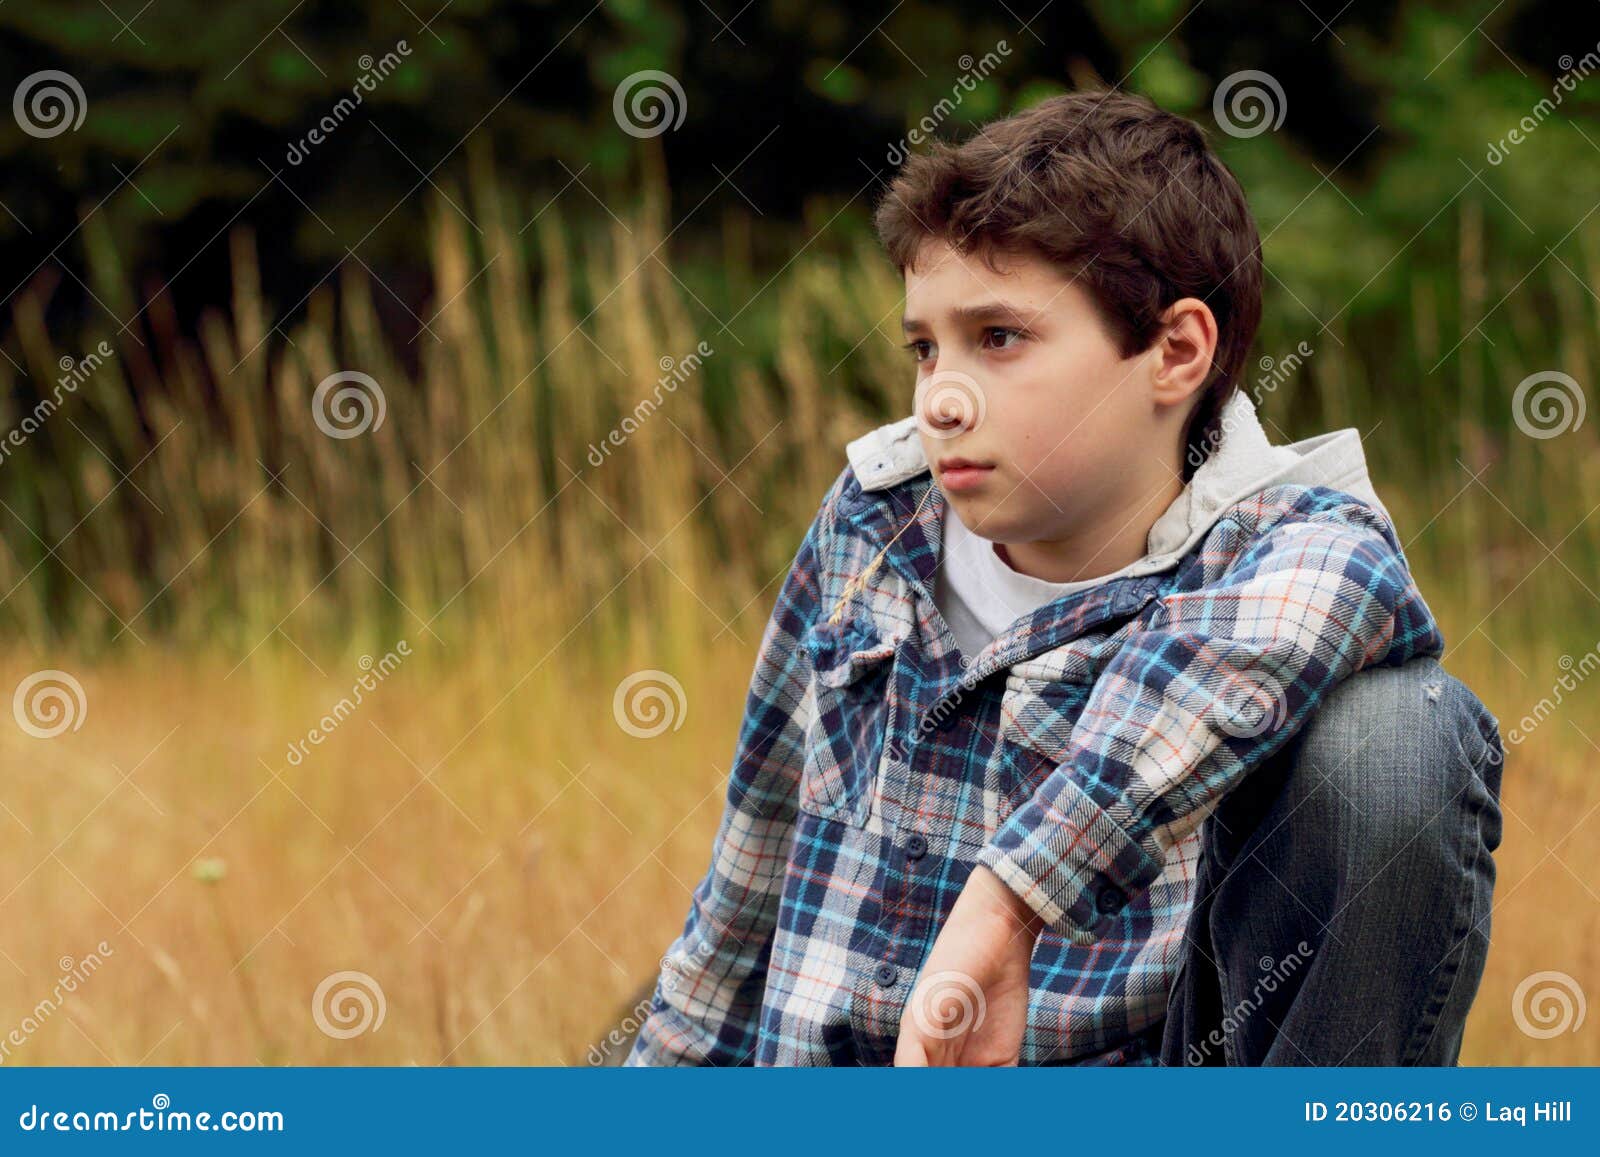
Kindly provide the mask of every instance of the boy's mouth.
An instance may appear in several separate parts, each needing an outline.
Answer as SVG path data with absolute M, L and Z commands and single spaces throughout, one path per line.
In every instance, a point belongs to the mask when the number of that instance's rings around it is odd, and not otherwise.
M 939 460 L 936 466 L 940 482 L 947 493 L 959 493 L 971 491 L 981 487 L 994 469 L 993 465 L 959 457 L 947 457 Z

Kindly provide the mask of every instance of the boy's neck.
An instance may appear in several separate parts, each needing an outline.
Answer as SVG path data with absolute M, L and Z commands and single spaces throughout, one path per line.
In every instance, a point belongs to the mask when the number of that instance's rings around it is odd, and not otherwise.
M 1148 487 L 1127 489 L 1125 502 L 1102 511 L 1093 522 L 1075 530 L 1071 537 L 1007 544 L 995 543 L 998 555 L 1015 571 L 1044 581 L 1058 583 L 1084 581 L 1112 573 L 1147 555 L 1150 529 L 1185 489 L 1182 479 L 1169 472 Z

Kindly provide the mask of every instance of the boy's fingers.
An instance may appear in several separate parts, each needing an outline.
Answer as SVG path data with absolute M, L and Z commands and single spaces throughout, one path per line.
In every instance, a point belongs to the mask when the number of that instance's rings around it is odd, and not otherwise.
M 928 1067 L 929 1063 L 923 1042 L 915 1031 L 902 1031 L 898 1041 L 893 1063 L 895 1067 Z

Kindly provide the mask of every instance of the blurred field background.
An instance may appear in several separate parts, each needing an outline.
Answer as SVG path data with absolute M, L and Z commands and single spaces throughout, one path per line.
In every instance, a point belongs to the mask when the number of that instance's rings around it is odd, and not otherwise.
M 1355 425 L 1449 649 L 1444 665 L 1481 695 L 1509 739 L 1492 952 L 1462 1056 L 1467 1064 L 1600 1063 L 1600 1028 L 1576 1011 L 1600 986 L 1600 688 L 1582 683 L 1600 656 L 1600 448 L 1584 409 L 1600 375 L 1599 19 L 1550 3 L 1295 5 L 1270 16 L 1239 3 L 1054 4 L 1030 21 L 987 6 L 780 4 L 734 16 L 694 3 L 347 5 L 236 3 L 200 28 L 198 4 L 159 0 L 141 17 L 90 4 L 0 7 L 0 55 L 13 85 L 44 68 L 70 73 L 86 94 L 82 126 L 48 138 L 0 124 L 6 163 L 0 237 L 15 286 L 0 312 L 0 442 L 69 376 L 76 386 L 0 460 L 0 692 L 49 670 L 77 681 L 65 732 L 45 739 L 0 719 L 0 1035 L 33 1020 L 2 1063 L 581 1064 L 654 972 L 704 868 L 757 641 L 786 566 L 851 437 L 910 411 L 911 367 L 898 345 L 900 286 L 866 227 L 894 147 L 987 55 L 999 63 L 938 118 L 941 138 L 1067 87 L 1121 85 L 1198 119 L 1249 192 L 1265 241 L 1269 293 L 1252 386 L 1279 441 Z M 356 370 L 378 384 L 385 416 L 352 438 L 328 436 L 313 400 L 320 382 Z M 655 135 L 624 130 L 618 90 L 644 69 L 666 71 L 682 89 L 683 125 Z M 1245 69 L 1275 80 L 1282 124 L 1254 134 L 1216 127 L 1217 87 Z M 367 100 L 297 164 L 284 151 L 402 37 L 410 49 Z M 620 726 L 619 688 L 654 670 L 682 685 L 659 736 Z M 319 746 L 290 753 L 373 665 L 403 642 L 408 651 Z M 605 440 L 674 371 L 683 378 L 618 446 Z M 104 941 L 97 971 L 40 1015 L 55 985 Z M 1530 115 L 1537 127 L 1492 162 L 1489 147 Z M 1544 398 L 1518 385 L 1564 374 Z

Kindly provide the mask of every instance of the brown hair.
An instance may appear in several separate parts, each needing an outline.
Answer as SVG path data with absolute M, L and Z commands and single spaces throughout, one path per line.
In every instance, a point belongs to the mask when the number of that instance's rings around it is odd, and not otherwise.
M 1081 280 L 1124 358 L 1148 349 L 1159 335 L 1159 314 L 1181 297 L 1199 297 L 1211 308 L 1220 330 L 1211 372 L 1187 425 L 1183 475 L 1186 481 L 1217 439 L 1220 409 L 1236 388 L 1261 315 L 1262 270 L 1258 232 L 1239 182 L 1210 150 L 1200 127 L 1138 95 L 1115 92 L 1077 92 L 1049 98 L 1028 110 L 989 124 L 959 146 L 939 143 L 909 159 L 877 205 L 874 225 L 890 258 L 902 270 L 913 265 L 924 242 L 938 237 L 962 252 L 977 253 L 992 267 L 995 252 L 1034 253 Z

